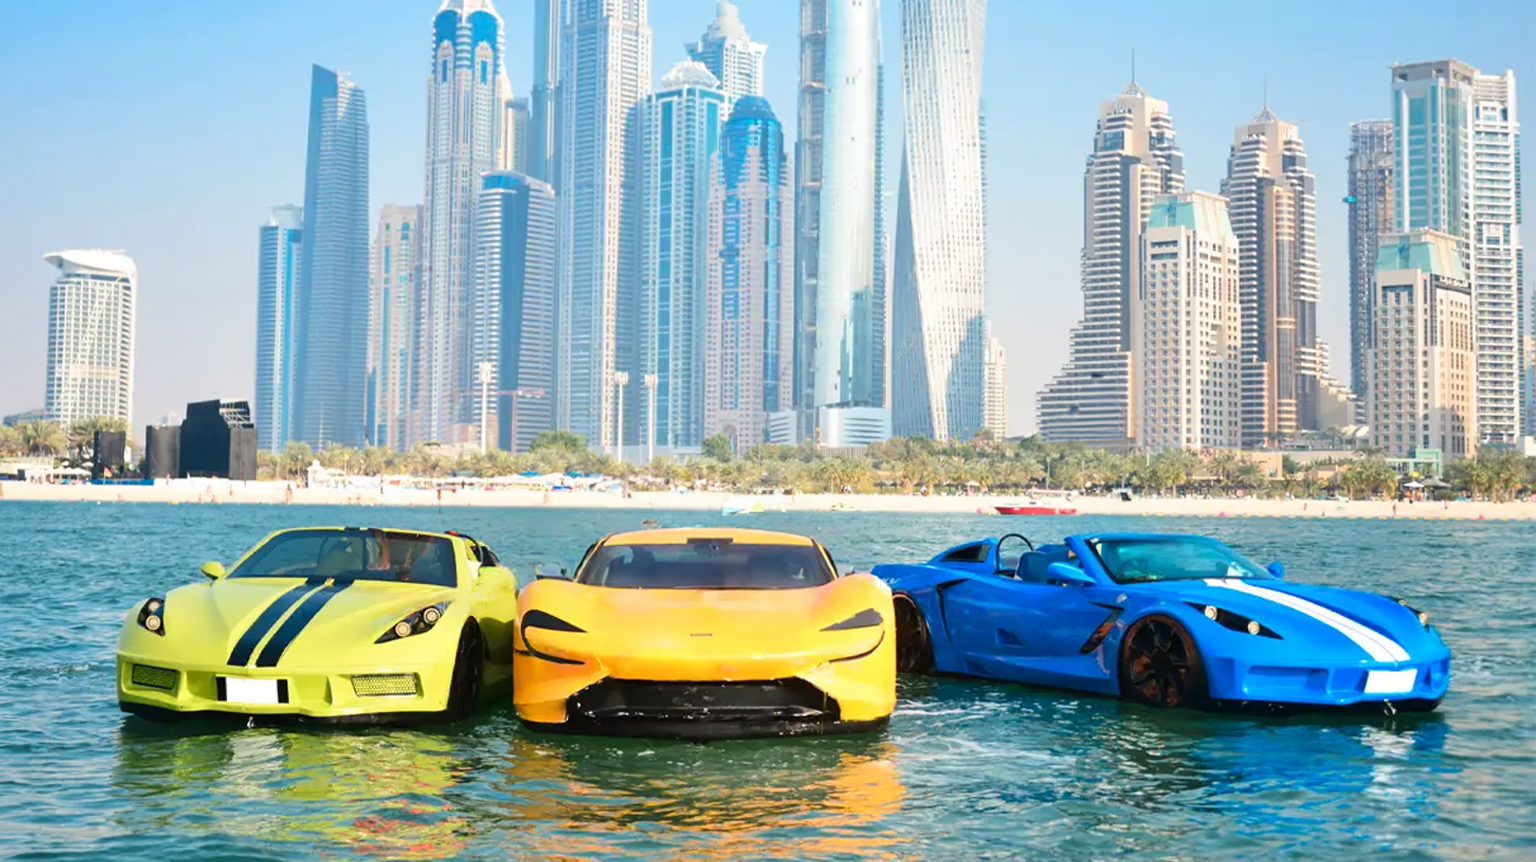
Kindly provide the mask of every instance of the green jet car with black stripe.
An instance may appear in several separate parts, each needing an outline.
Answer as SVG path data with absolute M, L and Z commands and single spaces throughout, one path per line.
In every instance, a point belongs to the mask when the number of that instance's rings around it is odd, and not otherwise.
M 464 718 L 474 709 L 483 691 L 511 679 L 512 623 L 516 617 L 516 581 L 487 545 L 465 535 L 370 528 L 304 528 L 275 532 L 244 555 L 228 572 L 216 561 L 201 568 L 208 581 L 186 585 L 147 599 L 127 613 L 117 649 L 118 702 L 124 711 L 156 720 L 194 714 L 307 721 L 358 722 Z

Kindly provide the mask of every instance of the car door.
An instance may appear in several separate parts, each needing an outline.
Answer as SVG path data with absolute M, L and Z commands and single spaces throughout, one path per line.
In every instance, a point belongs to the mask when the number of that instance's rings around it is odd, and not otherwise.
M 1066 586 L 1021 581 L 1010 576 L 977 576 L 941 588 L 942 607 L 949 636 L 967 672 L 983 676 L 1044 685 L 1097 688 L 1107 673 L 1091 643 L 1101 625 L 1118 614 L 1115 592 L 1098 587 Z

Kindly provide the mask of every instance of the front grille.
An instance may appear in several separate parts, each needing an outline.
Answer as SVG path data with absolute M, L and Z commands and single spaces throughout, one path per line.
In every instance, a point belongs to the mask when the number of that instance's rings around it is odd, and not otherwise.
M 415 674 L 374 674 L 353 676 L 351 680 L 355 694 L 360 697 L 417 695 L 417 678 Z
M 594 719 L 674 719 L 734 721 L 808 719 L 838 721 L 839 709 L 837 702 L 810 683 L 799 679 L 735 682 L 655 682 L 608 679 L 582 690 L 571 698 L 569 708 L 575 714 Z
M 173 669 L 144 665 L 134 664 L 131 671 L 131 681 L 135 685 L 167 691 L 172 691 L 176 689 L 179 678 L 179 672 Z

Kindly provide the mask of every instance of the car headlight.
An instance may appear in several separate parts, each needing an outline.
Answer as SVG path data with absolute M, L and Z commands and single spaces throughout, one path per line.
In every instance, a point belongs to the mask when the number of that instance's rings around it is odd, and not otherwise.
M 165 633 L 164 616 L 164 599 L 160 597 L 154 597 L 149 599 L 142 605 L 137 617 L 137 621 L 140 626 L 151 633 L 164 637 Z
M 1201 612 L 1205 617 L 1230 630 L 1240 632 L 1245 632 L 1251 635 L 1267 637 L 1275 639 L 1282 639 L 1279 634 L 1248 617 L 1219 608 L 1213 605 L 1191 602 L 1186 602 L 1189 606 Z
M 881 614 L 873 608 L 869 608 L 841 621 L 827 626 L 820 631 L 837 631 L 883 626 L 884 620 Z
M 429 631 L 444 615 L 448 602 L 442 602 L 425 607 L 411 614 L 396 623 L 378 638 L 374 643 L 383 643 L 416 635 Z
M 1408 604 L 1405 600 L 1399 599 L 1393 599 L 1398 604 L 1413 613 L 1421 625 L 1428 630 L 1430 616 L 1425 612 L 1419 611 Z

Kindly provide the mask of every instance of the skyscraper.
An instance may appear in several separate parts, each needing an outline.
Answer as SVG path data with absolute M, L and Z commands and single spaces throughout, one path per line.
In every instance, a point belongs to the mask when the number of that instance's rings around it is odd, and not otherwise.
M 983 426 L 991 435 L 993 439 L 1000 440 L 1006 436 L 1007 428 L 1007 403 L 1006 358 L 1005 348 L 999 339 L 989 335 L 987 342 L 987 352 L 985 374 L 985 393 Z
M 528 99 L 512 96 L 509 83 L 505 91 L 509 94 L 503 99 L 502 118 L 496 163 L 496 170 L 501 172 L 512 171 L 526 174 L 528 156 L 529 108 Z
M 1316 251 L 1315 187 L 1297 127 L 1276 118 L 1266 106 L 1251 122 L 1237 127 L 1221 189 L 1228 199 L 1229 216 L 1241 250 L 1241 298 L 1243 313 L 1243 447 L 1256 447 L 1302 430 L 1319 430 L 1320 378 L 1326 373 L 1319 362 L 1316 311 L 1320 287 Z
M 1373 444 L 1398 457 L 1421 454 L 1420 448 L 1438 450 L 1445 461 L 1474 455 L 1477 447 L 1475 419 L 1474 311 L 1471 286 L 1462 263 L 1457 237 L 1429 230 L 1382 236 L 1377 271 L 1377 295 L 1372 305 L 1375 318 L 1368 362 L 1370 373 L 1369 423 Z
M 1183 156 L 1175 142 L 1173 122 L 1166 102 L 1151 98 L 1134 80 L 1124 92 L 1103 103 L 1084 177 L 1084 242 L 1080 262 L 1085 316 L 1070 335 L 1070 354 L 1067 364 L 1039 395 L 1037 408 L 1041 438 L 1051 442 L 1075 440 L 1099 447 L 1122 450 L 1132 446 L 1138 425 L 1133 380 L 1132 334 L 1139 326 L 1136 291 L 1140 281 L 1140 241 L 1155 195 L 1181 193 L 1184 183 Z
M 44 260 L 61 271 L 50 290 L 45 398 L 45 418 L 66 425 L 85 418 L 102 417 L 121 419 L 131 427 L 137 292 L 137 270 L 134 261 L 122 251 L 94 250 L 70 250 L 46 254 Z
M 485 175 L 477 208 L 476 265 L 477 290 L 496 299 L 489 332 L 495 348 L 493 387 L 495 394 L 487 424 L 495 430 L 495 447 L 505 451 L 526 452 L 536 434 L 553 429 L 553 399 L 555 388 L 556 199 L 550 185 L 518 173 L 500 172 Z
M 877 0 L 801 0 L 801 72 L 796 170 L 796 277 L 795 406 L 801 413 L 799 437 L 828 446 L 857 445 L 889 436 L 890 419 L 885 390 L 886 349 L 882 163 L 882 115 L 879 4 Z
M 767 101 L 758 96 L 742 96 L 724 126 L 719 157 L 713 165 L 709 205 L 709 232 L 707 326 L 703 356 L 705 364 L 704 435 L 726 434 L 735 450 L 741 453 L 768 439 L 769 415 L 791 409 L 794 279 L 793 209 L 791 179 L 782 128 Z
M 1490 76 L 1461 61 L 1451 59 L 1392 67 L 1395 225 L 1401 234 L 1428 227 L 1454 236 L 1471 289 L 1475 317 L 1477 441 L 1512 444 L 1521 432 L 1521 371 L 1526 330 L 1521 226 L 1518 113 L 1513 72 Z
M 559 324 L 557 426 L 584 436 L 589 446 L 605 448 L 616 444 L 623 376 L 636 367 L 638 333 L 635 324 L 640 254 L 635 158 L 639 135 L 635 107 L 649 90 L 651 75 L 651 36 L 646 16 L 646 0 L 581 0 L 568 6 L 560 53 L 560 140 L 566 143 L 560 157 L 559 290 L 557 312 Z M 639 425 L 631 420 L 627 426 L 634 435 Z M 625 407 L 632 410 L 636 399 L 629 398 Z
M 704 65 L 716 78 L 726 97 L 728 111 L 737 99 L 747 95 L 762 96 L 763 66 L 766 45 L 754 42 L 741 22 L 737 7 L 727 0 L 717 0 L 716 16 L 699 40 L 687 46 L 689 58 Z
M 905 133 L 897 222 L 893 300 L 892 405 L 894 434 L 943 440 L 969 438 L 984 426 L 987 342 L 984 320 L 985 235 L 980 100 L 986 0 L 902 0 L 903 113 Z
M 369 130 L 363 90 L 342 74 L 317 66 L 313 68 L 304 208 L 304 238 L 294 320 L 294 356 L 289 437 L 319 448 L 332 442 L 355 447 L 365 443 L 365 384 L 368 328 L 369 276 Z
M 1367 356 L 1370 343 L 1370 328 L 1373 315 L 1371 303 L 1376 291 L 1375 268 L 1380 234 L 1391 231 L 1393 222 L 1393 143 L 1391 120 L 1366 120 L 1352 123 L 1347 168 L 1348 191 L 1345 201 L 1349 208 L 1349 254 L 1351 361 L 1351 387 L 1363 405 L 1368 394 Z
M 288 205 L 274 208 L 268 221 L 259 230 L 256 336 L 255 416 L 259 448 L 277 453 L 286 447 L 289 431 L 295 294 L 302 264 L 302 207 Z
M 496 170 L 508 97 L 503 58 L 503 23 L 491 0 L 444 0 L 434 18 L 431 69 L 427 90 L 427 143 L 422 231 L 423 295 L 415 361 L 414 422 L 412 441 L 463 441 L 471 438 L 479 408 L 474 370 L 476 360 L 488 358 L 493 348 L 484 331 L 491 300 L 473 291 L 473 254 L 474 208 L 482 174 Z
M 1237 449 L 1241 441 L 1241 367 L 1240 245 L 1229 218 L 1227 200 L 1202 191 L 1158 196 L 1154 201 L 1138 253 L 1142 261 L 1138 329 L 1133 338 L 1138 446 L 1153 452 L 1174 449 Z
M 529 130 L 527 134 L 528 154 L 525 160 L 526 173 L 547 183 L 555 183 L 559 173 L 557 160 L 560 149 L 557 134 L 559 128 L 558 111 L 561 104 L 558 89 L 560 62 L 560 43 L 562 36 L 562 0 L 534 0 L 533 62 L 533 80 L 528 109 Z
M 413 379 L 411 366 L 418 316 L 422 206 L 387 205 L 381 208 L 372 248 L 371 261 L 367 388 L 368 444 L 403 450 L 411 430 L 410 392 Z
M 639 209 L 641 251 L 639 325 L 640 338 L 639 375 L 656 375 L 653 416 L 648 411 L 640 417 L 649 443 L 665 448 L 696 449 L 703 441 L 705 381 L 705 310 L 710 261 L 708 257 L 710 178 L 717 157 L 726 98 L 714 76 L 699 62 L 687 60 L 678 63 L 662 78 L 661 89 L 646 97 L 640 106 Z

